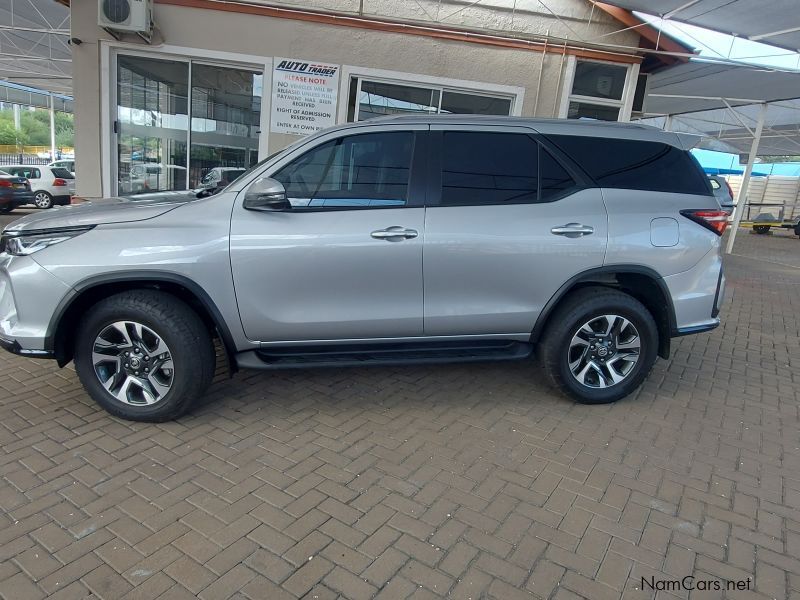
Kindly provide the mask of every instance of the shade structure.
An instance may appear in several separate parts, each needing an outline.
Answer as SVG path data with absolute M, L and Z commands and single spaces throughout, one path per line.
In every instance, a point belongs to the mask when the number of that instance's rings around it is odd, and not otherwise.
M 775 156 L 800 155 L 800 73 L 766 68 L 736 65 L 725 65 L 697 59 L 650 76 L 642 122 L 676 131 L 690 133 L 702 136 L 699 147 L 739 154 L 745 159 L 750 150 L 762 104 L 768 106 L 758 150 L 758 156 Z
M 70 35 L 70 12 L 68 6 L 54 0 L 0 0 L 0 79 L 35 88 L 60 94 L 72 95 L 71 55 L 68 43 Z
M 800 50 L 800 26 L 798 0 L 604 0 L 606 3 L 626 9 L 663 17 L 724 33 L 733 35 L 795 51 Z

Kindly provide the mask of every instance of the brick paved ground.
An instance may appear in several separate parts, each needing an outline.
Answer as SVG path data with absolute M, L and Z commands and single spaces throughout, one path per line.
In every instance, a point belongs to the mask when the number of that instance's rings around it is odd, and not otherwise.
M 728 598 L 800 599 L 800 447 L 797 370 L 800 365 L 800 267 L 797 239 L 741 235 L 736 251 L 780 259 L 779 264 L 735 256 L 728 261 L 729 290 L 724 326 L 712 334 L 680 339 L 669 362 L 661 360 L 638 394 L 610 407 L 577 406 L 551 392 L 528 363 L 241 374 L 213 388 L 202 408 L 178 422 L 160 425 L 134 424 L 110 418 L 84 395 L 71 368 L 60 370 L 50 363 L 0 354 L 0 597 L 17 600 L 53 595 L 58 598 L 333 598 L 514 598 L 599 599 L 653 597 L 641 589 L 641 577 L 754 578 L 753 591 L 729 593 Z M 691 597 L 718 598 L 722 593 L 704 592 Z M 687 598 L 682 591 L 658 598 Z

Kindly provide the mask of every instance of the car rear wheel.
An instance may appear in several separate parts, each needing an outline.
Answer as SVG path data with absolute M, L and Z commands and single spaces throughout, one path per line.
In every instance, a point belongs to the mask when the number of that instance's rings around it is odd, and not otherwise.
M 44 191 L 37 191 L 34 196 L 34 202 L 36 207 L 40 209 L 50 209 L 53 205 L 53 198 L 48 192 Z
M 611 288 L 592 287 L 582 289 L 567 297 L 565 302 L 552 316 L 542 342 L 541 357 L 544 368 L 551 382 L 560 390 L 581 403 L 598 404 L 613 402 L 630 394 L 641 384 L 650 371 L 657 357 L 658 330 L 654 319 L 646 307 L 633 297 Z
M 215 356 L 209 332 L 197 314 L 175 297 L 163 292 L 151 290 L 134 290 L 109 297 L 94 306 L 79 325 L 75 349 L 75 363 L 78 376 L 91 397 L 110 413 L 129 420 L 159 422 L 174 419 L 185 413 L 210 384 L 214 372 Z

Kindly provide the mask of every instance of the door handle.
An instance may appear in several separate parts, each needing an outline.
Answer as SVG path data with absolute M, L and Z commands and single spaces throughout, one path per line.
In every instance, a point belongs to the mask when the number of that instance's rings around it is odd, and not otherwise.
M 412 239 L 418 237 L 418 231 L 411 229 L 407 229 L 401 226 L 392 226 L 385 229 L 373 231 L 370 236 L 373 238 L 392 242 L 401 241 L 404 239 Z
M 567 223 L 566 225 L 558 226 L 551 228 L 551 233 L 555 235 L 562 235 L 571 238 L 575 238 L 592 234 L 594 230 L 593 226 L 588 226 L 577 223 Z

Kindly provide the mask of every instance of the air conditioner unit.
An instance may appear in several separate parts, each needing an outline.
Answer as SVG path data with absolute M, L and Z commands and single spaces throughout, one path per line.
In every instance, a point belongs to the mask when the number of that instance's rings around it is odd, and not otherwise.
M 152 0 L 98 0 L 98 25 L 113 32 L 127 32 L 136 33 L 146 38 L 150 35 L 152 28 Z

